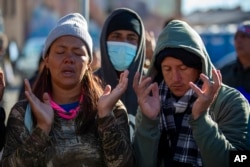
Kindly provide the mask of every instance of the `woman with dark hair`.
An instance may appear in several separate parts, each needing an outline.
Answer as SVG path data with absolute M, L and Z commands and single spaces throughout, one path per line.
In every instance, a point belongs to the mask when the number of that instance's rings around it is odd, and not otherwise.
M 50 32 L 45 43 L 43 52 L 44 66 L 43 71 L 39 75 L 32 90 L 28 80 L 25 80 L 25 94 L 28 101 L 23 100 L 18 102 L 12 109 L 7 124 L 7 132 L 5 148 L 3 154 L 3 166 L 42 166 L 65 167 L 69 166 L 73 167 L 92 166 L 98 167 L 109 166 L 133 166 L 134 160 L 129 135 L 129 127 L 126 109 L 122 102 L 118 100 L 127 88 L 128 78 L 128 70 L 121 74 L 119 82 L 111 93 L 111 88 L 108 84 L 104 89 L 93 73 L 90 65 L 93 59 L 92 52 L 92 40 L 89 34 L 86 20 L 78 13 L 71 13 L 61 18 L 55 28 Z

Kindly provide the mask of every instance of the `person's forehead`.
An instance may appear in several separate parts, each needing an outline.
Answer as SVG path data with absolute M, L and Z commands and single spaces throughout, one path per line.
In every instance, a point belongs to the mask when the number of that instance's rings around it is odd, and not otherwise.
M 78 43 L 78 44 L 82 44 L 86 45 L 84 41 L 81 39 L 75 36 L 69 35 L 66 35 L 62 36 L 54 40 L 52 44 L 57 43 L 59 43 L 72 44 L 72 45 Z
M 183 61 L 174 57 L 170 56 L 167 56 L 163 59 L 162 64 L 170 64 L 171 65 L 174 61 L 174 63 L 183 64 Z
M 250 39 L 250 33 L 243 32 L 239 31 L 237 31 L 235 35 L 235 37 L 239 37 L 240 36 L 245 37 L 249 37 L 245 39 Z
M 124 35 L 134 35 L 138 36 L 136 33 L 130 30 L 116 30 L 110 33 L 111 34 Z

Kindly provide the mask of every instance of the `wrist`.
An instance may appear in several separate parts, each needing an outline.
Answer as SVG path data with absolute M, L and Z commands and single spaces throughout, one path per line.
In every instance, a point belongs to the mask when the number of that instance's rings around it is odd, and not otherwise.
M 111 112 L 107 111 L 105 111 L 99 112 L 99 110 L 97 114 L 99 118 L 103 118 L 109 115 L 111 115 L 112 111 Z
M 49 134 L 51 130 L 51 126 L 45 125 L 38 125 L 40 124 L 36 125 L 47 135 L 49 135 Z

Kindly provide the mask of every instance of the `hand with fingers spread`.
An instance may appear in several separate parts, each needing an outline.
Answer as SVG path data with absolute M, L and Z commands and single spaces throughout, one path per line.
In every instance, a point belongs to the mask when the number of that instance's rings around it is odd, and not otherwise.
M 110 114 L 114 106 L 119 99 L 126 90 L 127 88 L 128 80 L 128 76 L 129 72 L 130 71 L 126 70 L 122 73 L 121 73 L 119 82 L 117 86 L 111 91 L 111 86 L 109 85 L 106 86 L 103 94 L 100 98 L 98 102 L 98 116 L 101 118 L 106 116 Z
M 143 114 L 147 116 L 147 117 L 151 119 L 155 119 L 158 115 L 160 111 L 160 102 L 158 85 L 155 83 L 151 83 L 151 78 L 149 77 L 143 77 L 140 83 L 139 80 L 139 75 L 138 71 L 135 75 L 133 82 L 133 87 L 137 96 L 139 105 Z M 150 96 L 150 93 L 152 93 L 152 96 Z
M 194 104 L 193 103 L 192 114 L 193 118 L 196 119 L 204 112 L 208 109 L 213 102 L 217 95 L 222 83 L 222 78 L 221 74 L 219 70 L 213 69 L 212 72 L 213 81 L 210 81 L 208 77 L 206 75 L 202 74 L 200 76 L 204 84 L 203 83 L 202 89 L 201 89 L 194 84 L 195 83 L 190 82 L 190 86 L 195 92 L 198 96 L 198 97 Z
M 29 82 L 26 78 L 24 81 L 25 85 L 25 94 L 29 102 L 33 113 L 37 122 L 37 126 L 43 130 L 46 134 L 49 134 L 54 118 L 54 112 L 51 106 L 50 105 L 50 98 L 48 94 L 49 93 L 44 93 L 43 98 L 43 102 L 38 99 L 33 93 Z

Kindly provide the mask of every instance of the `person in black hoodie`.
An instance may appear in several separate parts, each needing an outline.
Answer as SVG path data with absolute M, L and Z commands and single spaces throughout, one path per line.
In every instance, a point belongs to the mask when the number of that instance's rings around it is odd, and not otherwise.
M 139 15 L 134 11 L 130 9 L 126 8 L 118 8 L 113 11 L 107 18 L 104 24 L 101 34 L 100 44 L 101 54 L 101 67 L 96 73 L 105 83 L 110 84 L 113 89 L 119 81 L 119 75 L 125 70 L 129 71 L 128 81 L 128 85 L 127 89 L 122 96 L 121 99 L 125 106 L 126 106 L 130 121 L 130 132 L 131 138 L 134 131 L 135 119 L 135 115 L 137 111 L 138 104 L 136 95 L 132 87 L 132 84 L 134 76 L 137 71 L 143 74 L 143 70 L 145 58 L 145 34 L 144 25 Z

